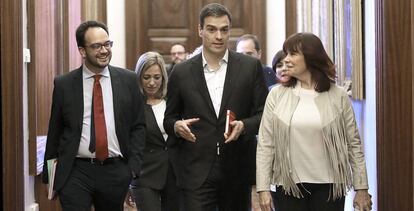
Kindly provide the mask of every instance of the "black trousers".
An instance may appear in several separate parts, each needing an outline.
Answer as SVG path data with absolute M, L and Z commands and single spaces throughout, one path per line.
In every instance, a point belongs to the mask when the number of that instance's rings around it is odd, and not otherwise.
M 76 158 L 70 175 L 62 189 L 58 192 L 61 205 L 63 211 L 90 211 L 93 203 L 95 211 L 123 211 L 123 205 L 130 182 L 131 178 L 131 171 L 125 160 L 120 159 L 118 158 L 105 163 L 103 165 L 96 163 L 92 163 L 87 160 L 83 160 Z
M 176 184 L 176 178 L 170 163 L 170 165 L 168 170 L 164 188 L 160 190 L 148 187 L 143 186 L 131 186 L 131 190 L 133 191 L 133 196 L 136 204 L 139 211 L 180 211 L 180 197 L 181 193 Z
M 206 180 L 200 187 L 193 189 L 182 189 L 182 192 L 184 211 L 247 211 L 251 209 L 249 207 L 250 203 L 250 184 L 240 185 L 235 185 L 226 178 L 223 168 L 220 156 L 217 156 Z
M 330 196 L 332 184 L 322 184 L 304 183 L 298 184 L 298 185 L 304 197 L 302 198 L 297 198 L 293 196 L 285 194 L 283 189 L 280 185 L 276 189 L 276 193 L 272 193 L 274 203 L 276 211 L 344 211 L 345 196 L 335 200 L 332 199 L 332 196 Z

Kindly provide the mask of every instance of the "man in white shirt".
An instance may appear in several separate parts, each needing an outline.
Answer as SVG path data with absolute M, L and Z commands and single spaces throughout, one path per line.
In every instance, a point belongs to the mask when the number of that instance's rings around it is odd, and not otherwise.
M 48 184 L 47 160 L 57 158 L 58 163 L 56 169 L 55 180 L 53 181 L 54 189 L 58 194 L 63 211 L 91 210 L 92 203 L 96 211 L 102 211 L 106 210 L 117 211 L 123 211 L 123 204 L 131 178 L 139 175 L 142 161 L 142 151 L 145 141 L 145 122 L 143 110 L 143 100 L 137 85 L 135 72 L 115 67 L 109 65 L 112 54 L 111 49 L 113 42 L 109 39 L 108 28 L 103 24 L 96 21 L 88 21 L 83 23 L 77 28 L 76 37 L 79 51 L 83 59 L 83 63 L 81 67 L 66 74 L 55 78 L 51 114 L 48 131 L 43 173 L 43 182 Z
M 175 164 L 178 186 L 182 189 L 184 210 L 236 210 L 240 211 L 249 210 L 249 185 L 245 184 L 241 178 L 244 166 L 240 150 L 243 144 L 247 141 L 252 140 L 258 129 L 267 93 L 267 89 L 264 82 L 260 63 L 257 59 L 228 50 L 227 46 L 230 35 L 231 21 L 231 15 L 227 8 L 217 3 L 205 5 L 200 13 L 199 35 L 202 39 L 202 53 L 197 55 L 186 61 L 176 65 L 170 77 L 167 98 L 167 105 L 164 122 L 164 126 L 171 139 L 177 143 L 179 152 Z M 233 111 L 236 115 L 236 120 L 230 123 L 233 131 L 229 134 L 224 134 L 227 110 Z

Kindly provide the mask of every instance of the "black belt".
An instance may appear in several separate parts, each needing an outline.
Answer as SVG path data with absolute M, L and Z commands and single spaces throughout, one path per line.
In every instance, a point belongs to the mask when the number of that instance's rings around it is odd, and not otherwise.
M 76 160 L 87 162 L 88 162 L 94 165 L 106 165 L 113 164 L 119 161 L 123 161 L 124 159 L 125 158 L 119 157 L 111 157 L 107 158 L 103 161 L 101 161 L 96 158 L 84 158 L 76 157 Z

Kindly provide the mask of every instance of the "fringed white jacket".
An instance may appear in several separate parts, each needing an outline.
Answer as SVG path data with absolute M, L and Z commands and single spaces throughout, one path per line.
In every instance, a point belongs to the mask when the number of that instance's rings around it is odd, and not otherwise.
M 361 189 L 368 189 L 368 183 L 363 148 L 357 126 L 351 102 L 348 96 L 344 90 L 336 85 L 332 84 L 330 90 L 318 94 L 318 96 L 314 99 L 321 116 L 323 139 L 334 181 L 332 196 L 334 199 L 346 195 L 347 190 L 352 187 L 356 190 Z M 291 167 L 289 148 L 290 138 L 290 125 L 293 114 L 299 101 L 299 88 L 277 86 L 272 89 L 267 98 L 259 130 L 259 139 L 257 147 L 256 163 L 257 165 L 256 176 L 257 192 L 270 190 L 270 184 L 282 185 L 285 192 L 296 197 L 300 198 L 302 194 L 292 178 L 293 173 Z

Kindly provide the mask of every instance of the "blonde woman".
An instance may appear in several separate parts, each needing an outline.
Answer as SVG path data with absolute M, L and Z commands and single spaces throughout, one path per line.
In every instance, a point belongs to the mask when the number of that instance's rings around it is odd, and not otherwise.
M 141 173 L 137 179 L 132 181 L 131 188 L 133 192 L 133 196 L 138 209 L 141 211 L 164 211 L 169 210 L 174 211 L 179 210 L 178 205 L 178 201 L 179 192 L 175 184 L 176 182 L 175 175 L 172 169 L 171 163 L 171 159 L 173 152 L 168 141 L 168 136 L 165 131 L 163 125 L 164 114 L 166 106 L 165 98 L 167 91 L 167 83 L 168 77 L 165 67 L 165 63 L 161 55 L 156 52 L 147 52 L 138 59 L 135 70 L 138 76 L 138 82 L 140 89 L 143 94 L 146 101 L 146 105 L 144 111 L 146 122 L 146 142 L 143 154 L 143 161 Z

